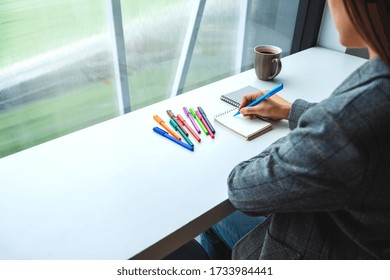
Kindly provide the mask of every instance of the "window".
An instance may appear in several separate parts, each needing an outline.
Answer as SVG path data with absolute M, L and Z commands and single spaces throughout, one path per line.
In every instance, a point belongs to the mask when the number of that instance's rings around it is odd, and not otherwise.
M 0 0 L 0 156 L 4 156 L 118 115 L 117 99 L 113 82 L 114 72 L 106 4 L 105 0 L 74 0 L 68 1 L 56 0 L 48 1 L 40 0 L 32 1 Z
M 122 1 L 122 7 L 124 34 L 127 62 L 127 72 L 129 79 L 130 97 L 131 109 L 135 110 L 156 102 L 169 98 L 171 94 L 171 89 L 179 59 L 189 20 L 191 13 L 195 8 L 197 1 L 189 0 L 165 0 L 161 1 L 149 0 L 141 1 Z
M 253 47 L 258 44 L 276 44 L 284 50 L 283 55 L 290 54 L 296 29 L 295 24 L 301 0 L 162 0 L 158 1 L 150 0 L 50 0 L 0 0 L 0 157 L 5 156 L 74 131 L 120 115 L 128 109 L 134 110 L 234 74 L 252 67 Z
M 263 44 L 273 44 L 283 48 L 283 55 L 290 54 L 299 0 L 272 0 L 250 1 L 222 0 L 215 0 L 213 1 L 207 1 L 191 63 L 184 91 L 192 89 L 238 73 L 253 67 L 253 50 L 256 45 Z

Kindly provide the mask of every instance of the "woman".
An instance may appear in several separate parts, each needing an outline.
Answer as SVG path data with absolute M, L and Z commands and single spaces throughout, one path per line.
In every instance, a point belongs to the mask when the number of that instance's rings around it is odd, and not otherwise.
M 350 48 L 369 48 L 370 60 L 348 77 L 329 98 L 317 104 L 312 104 L 298 99 L 292 104 L 277 96 L 252 107 L 244 107 L 263 93 L 247 94 L 239 108 L 242 114 L 250 118 L 257 114 L 275 119 L 288 119 L 291 130 L 290 134 L 276 142 L 260 154 L 236 166 L 228 177 L 229 198 L 238 211 L 203 234 L 202 243 L 212 258 L 216 252 L 214 242 L 221 238 L 231 248 L 235 244 L 232 258 L 239 259 L 390 259 L 390 29 L 390 2 L 382 0 L 328 0 L 329 6 L 343 45 Z M 260 216 L 252 218 L 241 213 Z M 266 220 L 261 215 L 270 214 Z

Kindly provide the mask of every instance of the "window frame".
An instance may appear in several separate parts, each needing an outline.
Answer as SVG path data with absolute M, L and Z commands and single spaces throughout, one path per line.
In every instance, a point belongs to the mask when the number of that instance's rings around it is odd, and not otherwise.
M 318 0 L 314 1 L 306 0 L 300 0 L 299 3 L 295 28 L 292 44 L 291 50 L 291 54 L 298 52 L 317 45 L 318 38 L 323 16 L 326 0 Z

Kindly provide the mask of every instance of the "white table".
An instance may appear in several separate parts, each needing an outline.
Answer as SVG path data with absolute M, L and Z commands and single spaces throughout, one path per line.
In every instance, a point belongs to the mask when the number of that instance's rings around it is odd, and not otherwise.
M 317 47 L 284 58 L 282 73 L 272 82 L 257 81 L 253 69 L 174 98 L 164 101 L 6 157 L 0 160 L 0 259 L 96 259 L 161 258 L 197 235 L 208 227 L 233 211 L 227 200 L 226 177 L 236 164 L 257 154 L 277 139 L 289 133 L 286 121 L 273 123 L 273 130 L 250 142 L 212 121 L 216 131 L 215 139 L 202 135 L 202 143 L 195 143 L 195 152 L 188 151 L 154 133 L 152 129 L 156 124 L 152 117 L 155 113 L 167 121 L 166 109 L 184 115 L 181 108 L 202 106 L 209 118 L 231 106 L 219 100 L 220 95 L 248 85 L 267 90 L 279 83 L 285 84 L 280 95 L 291 101 L 299 97 L 311 101 L 318 101 L 326 97 L 355 69 L 366 61 L 359 58 Z

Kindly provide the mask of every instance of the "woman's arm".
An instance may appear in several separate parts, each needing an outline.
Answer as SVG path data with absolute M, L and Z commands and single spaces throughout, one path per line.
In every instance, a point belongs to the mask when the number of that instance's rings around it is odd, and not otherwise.
M 348 135 L 339 122 L 325 109 L 319 105 L 302 115 L 297 127 L 290 134 L 271 145 L 267 150 L 255 157 L 236 166 L 229 176 L 228 180 L 230 200 L 237 209 L 254 214 L 260 214 L 276 212 L 288 212 L 330 210 L 341 209 L 356 190 L 354 187 L 362 182 L 364 171 L 362 154 L 358 149 L 353 137 Z M 296 106 L 306 107 L 298 102 Z
M 308 110 L 308 109 L 317 104 L 318 103 L 310 103 L 306 101 L 301 99 L 297 99 L 292 105 L 288 117 L 289 124 L 289 128 L 292 130 L 296 128 L 298 123 L 298 121 L 302 114 Z
M 316 104 L 317 103 L 310 103 L 306 101 L 299 99 L 292 104 L 278 95 L 275 95 L 261 102 L 257 105 L 252 107 L 245 107 L 250 103 L 266 93 L 268 91 L 261 91 L 253 93 L 244 96 L 240 105 L 238 109 L 240 110 L 241 114 L 251 119 L 258 115 L 275 120 L 287 119 L 289 122 L 290 129 L 294 129 L 297 125 L 297 122 L 300 117 L 307 109 Z

